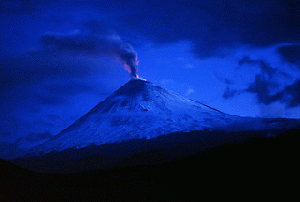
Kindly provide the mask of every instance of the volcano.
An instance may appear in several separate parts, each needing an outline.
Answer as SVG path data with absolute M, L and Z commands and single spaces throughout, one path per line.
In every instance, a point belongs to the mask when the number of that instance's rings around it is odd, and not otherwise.
M 159 86 L 152 84 L 151 82 L 139 79 L 132 79 L 127 83 L 97 105 L 85 115 L 80 118 L 73 124 L 43 144 L 33 149 L 32 151 L 46 153 L 50 151 L 60 151 L 65 149 L 74 147 L 79 148 L 87 146 L 92 143 L 98 145 L 106 143 L 118 142 L 127 140 L 144 138 L 148 139 L 157 137 L 157 136 L 179 131 L 204 130 L 204 129 L 221 128 L 228 125 L 237 117 L 227 115 L 217 110 L 205 105 L 180 96 Z
M 70 126 L 51 138 L 46 142 L 31 149 L 29 153 L 34 154 L 44 154 L 53 151 L 61 151 L 70 148 L 81 148 L 86 147 L 92 144 L 97 145 L 119 142 L 135 139 L 151 139 L 159 136 L 177 132 L 186 132 L 200 130 L 233 130 L 237 131 L 246 130 L 258 130 L 274 128 L 285 128 L 295 124 L 281 119 L 269 119 L 251 118 L 229 115 L 201 103 L 185 98 L 152 83 L 141 79 L 132 79 L 127 83 L 97 105 L 85 115 L 80 118 Z

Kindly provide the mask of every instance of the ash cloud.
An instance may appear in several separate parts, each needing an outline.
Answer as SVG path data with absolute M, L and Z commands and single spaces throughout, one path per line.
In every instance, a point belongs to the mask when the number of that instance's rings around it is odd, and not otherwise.
M 45 47 L 57 50 L 67 50 L 81 54 L 93 55 L 98 56 L 109 56 L 114 55 L 118 57 L 124 64 L 125 69 L 129 71 L 130 75 L 137 78 L 137 55 L 133 48 L 130 44 L 124 42 L 116 35 L 101 35 L 89 33 L 88 34 L 84 34 L 78 31 L 73 32 L 73 33 L 65 35 L 57 33 L 47 33 L 43 35 L 40 41 Z

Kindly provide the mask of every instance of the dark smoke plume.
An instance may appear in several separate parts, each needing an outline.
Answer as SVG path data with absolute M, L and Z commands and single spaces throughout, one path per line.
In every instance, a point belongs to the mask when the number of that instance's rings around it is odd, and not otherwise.
M 137 55 L 133 48 L 130 44 L 121 44 L 120 48 L 119 49 L 119 53 L 120 57 L 124 60 L 125 64 L 124 66 L 130 73 L 130 75 L 136 78 L 137 76 L 137 65 L 138 61 L 137 60 Z
M 70 34 L 65 35 L 57 33 L 46 33 L 41 37 L 40 41 L 45 47 L 49 47 L 58 50 L 67 50 L 75 52 L 80 54 L 97 55 L 113 55 L 117 56 L 120 60 L 124 62 L 124 68 L 129 71 L 130 75 L 135 78 L 137 78 L 137 54 L 131 45 L 123 42 L 118 36 L 114 35 L 107 35 L 87 34 L 83 34 L 78 31 Z

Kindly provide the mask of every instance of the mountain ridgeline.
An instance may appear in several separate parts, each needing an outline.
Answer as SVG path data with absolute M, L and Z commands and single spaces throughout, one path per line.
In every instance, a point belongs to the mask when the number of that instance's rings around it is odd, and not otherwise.
M 29 169 L 41 172 L 76 172 L 94 169 L 102 169 L 135 165 L 154 164 L 171 161 L 178 158 L 189 156 L 202 151 L 230 144 L 237 144 L 257 138 L 275 137 L 279 134 L 287 134 L 292 133 L 295 137 L 295 130 L 300 129 L 300 119 L 284 119 L 280 118 L 274 119 L 242 117 L 225 114 L 204 104 L 187 99 L 150 82 L 138 79 L 132 79 L 96 106 L 70 126 L 44 143 L 32 148 L 25 156 L 14 160 L 16 164 Z
M 47 153 L 51 151 L 60 151 L 69 148 L 81 148 L 93 144 L 98 145 L 108 143 L 119 142 L 134 139 L 139 139 L 144 138 L 149 139 L 175 132 L 187 132 L 197 130 L 202 130 L 219 129 L 228 127 L 238 120 L 243 121 L 241 117 L 228 115 L 221 112 L 206 105 L 187 99 L 150 82 L 139 79 L 133 79 L 131 80 L 93 108 L 90 112 L 78 119 L 75 123 L 44 143 L 30 150 L 30 154 Z

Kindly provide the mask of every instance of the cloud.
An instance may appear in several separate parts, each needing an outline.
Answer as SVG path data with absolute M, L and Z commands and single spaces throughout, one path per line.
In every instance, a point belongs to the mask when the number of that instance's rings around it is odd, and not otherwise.
M 283 73 L 267 64 L 264 60 L 258 59 L 255 60 L 250 58 L 249 56 L 245 56 L 241 59 L 240 59 L 238 63 L 240 67 L 249 68 L 256 68 L 260 70 L 260 73 L 256 73 L 255 76 L 254 81 L 249 84 L 247 88 L 240 90 L 235 90 L 227 88 L 226 89 L 223 95 L 224 98 L 230 98 L 235 96 L 239 93 L 244 93 L 246 92 L 255 94 L 255 95 L 257 99 L 258 103 L 269 104 L 273 101 L 271 95 L 270 97 L 271 92 L 276 91 L 279 86 L 277 79 Z
M 38 51 L 33 52 L 28 52 L 17 56 L 1 58 L 0 63 L 0 109 L 2 117 L 0 118 L 2 121 L 6 120 L 10 117 L 16 115 L 21 114 L 26 111 L 36 111 L 46 104 L 54 106 L 66 104 L 74 96 L 81 93 L 93 93 L 99 95 L 99 93 L 108 93 L 111 86 L 114 81 L 109 82 L 109 78 L 105 81 L 96 83 L 100 86 L 95 87 L 96 79 L 92 80 L 90 76 L 97 75 L 105 77 L 107 76 L 106 70 L 108 66 L 104 64 L 100 66 L 96 64 L 91 63 L 88 58 L 83 58 L 56 52 Z
M 253 71 L 254 80 L 247 84 L 245 88 L 237 90 L 238 89 L 231 88 L 232 83 L 228 83 L 222 97 L 225 99 L 229 99 L 244 93 L 250 93 L 254 95 L 256 99 L 257 103 L 261 104 L 262 111 L 266 114 L 264 108 L 273 105 L 280 103 L 288 109 L 294 108 L 300 106 L 300 79 L 294 79 L 288 74 L 277 68 L 273 67 L 263 60 L 261 59 L 252 59 L 248 56 L 244 56 L 243 58 L 238 61 L 239 68 L 255 68 L 259 70 L 259 73 Z M 289 51 L 294 51 L 298 49 L 294 47 Z M 251 74 L 247 75 L 251 77 Z
M 296 80 L 295 82 L 290 85 L 285 86 L 284 89 L 281 90 L 274 94 L 270 94 L 270 89 L 272 85 L 260 75 L 257 75 L 254 82 L 246 89 L 246 92 L 250 92 L 256 94 L 257 99 L 259 103 L 264 103 L 262 104 L 268 105 L 277 101 L 284 103 L 287 108 L 292 108 L 300 106 L 300 79 Z
M 7 14 L 27 14 L 33 12 L 36 8 L 37 4 L 34 3 L 38 3 L 37 1 L 33 3 L 32 1 L 24 0 L 11 0 L 9 1 L 1 1 L 0 4 L 0 13 Z
M 62 81 L 55 81 L 51 83 L 40 86 L 41 89 L 35 93 L 34 97 L 31 99 L 35 102 L 40 105 L 50 105 L 52 106 L 63 105 L 67 103 L 69 104 L 69 100 L 73 97 L 80 94 L 87 94 L 89 93 L 101 96 L 107 96 L 110 92 L 109 88 L 105 88 L 104 84 L 98 87 L 102 87 L 101 92 L 99 89 L 96 85 L 96 84 L 89 83 L 86 81 L 81 81 L 81 82 L 74 80 L 70 80 L 66 79 L 67 83 L 63 83 Z
M 272 67 L 262 60 L 253 60 L 246 56 L 239 61 L 239 65 L 248 64 L 252 65 L 256 65 L 260 68 L 261 72 L 260 74 L 256 74 L 254 82 L 250 83 L 248 87 L 243 92 L 249 92 L 255 94 L 258 102 L 263 104 L 268 105 L 274 102 L 279 101 L 284 104 L 289 108 L 295 107 L 299 106 L 299 102 L 300 96 L 299 97 L 300 84 L 299 80 L 294 81 L 291 85 L 287 85 L 281 88 L 279 81 L 280 81 L 280 76 L 284 76 L 285 78 L 289 78 L 287 74 L 276 69 Z M 287 48 L 284 46 L 286 48 L 280 50 L 286 53 L 285 51 L 290 52 L 297 54 L 298 47 L 291 46 Z M 294 55 L 288 59 L 294 61 Z M 233 91 L 232 97 L 236 93 Z M 229 94 L 229 91 L 225 92 L 225 93 Z
M 299 41 L 300 37 L 297 33 L 300 26 L 298 19 L 300 12 L 300 6 L 299 1 L 292 0 L 284 1 L 269 0 L 265 1 L 237 1 L 239 0 L 225 1 L 220 0 L 214 1 L 187 1 L 174 3 L 174 1 L 168 0 L 164 1 L 152 1 L 140 3 L 132 0 L 132 7 L 124 5 L 124 14 L 120 14 L 123 24 L 140 32 L 159 43 L 165 43 L 189 39 L 195 43 L 195 52 L 198 56 L 205 57 L 218 55 L 226 48 L 241 44 L 247 44 L 260 47 L 283 42 L 290 42 Z M 113 3 L 107 5 L 111 7 Z
M 247 64 L 255 66 L 258 66 L 261 70 L 262 74 L 265 74 L 269 76 L 269 78 L 271 78 L 277 73 L 279 72 L 274 68 L 273 68 L 264 61 L 262 60 L 254 60 L 249 58 L 251 57 L 247 56 L 244 56 L 241 60 L 240 59 L 238 63 L 241 67 L 241 65 Z
M 44 5 L 33 1 L 32 10 L 18 13 L 17 10 L 22 7 L 18 5 L 19 1 L 11 1 L 10 5 L 16 3 L 16 7 L 0 18 L 1 22 L 6 22 L 6 18 L 15 20 L 4 24 L 4 31 L 16 22 L 22 22 L 21 28 L 13 27 L 21 33 L 30 32 L 35 41 L 28 40 L 28 34 L 14 35 L 14 31 L 4 33 L 15 36 L 9 42 L 15 46 L 20 41 L 26 41 L 27 45 L 34 48 L 21 53 L 8 54 L 4 57 L 0 57 L 0 128 L 4 131 L 0 138 L 4 139 L 9 136 L 12 141 L 33 131 L 38 132 L 46 130 L 54 134 L 66 127 L 104 98 L 128 80 L 121 67 L 121 63 L 130 65 L 130 71 L 135 74 L 132 68 L 136 61 L 136 53 L 130 45 L 123 42 L 113 31 L 109 32 L 109 26 L 104 27 L 105 21 L 91 21 L 90 16 L 79 21 L 73 20 L 83 31 L 76 30 L 68 34 L 54 33 L 48 33 L 42 34 L 45 27 L 49 30 L 51 26 L 45 25 L 44 17 L 50 22 L 48 15 L 54 15 L 61 21 L 51 25 L 63 24 L 70 17 L 70 13 L 77 13 L 76 8 L 68 11 L 69 3 L 62 3 L 66 10 L 65 17 L 56 11 L 50 12 L 49 9 L 54 8 L 56 4 Z M 24 26 L 33 16 L 39 20 L 28 28 Z M 56 114 L 59 118 L 58 123 L 48 117 L 49 114 Z M 37 6 L 43 9 L 43 19 L 40 11 L 36 10 Z M 115 58 L 110 56 L 119 56 L 121 62 L 116 62 Z M 5 37 L 0 43 L 6 46 L 6 39 Z M 85 8 L 84 12 L 89 11 L 91 8 Z M 57 27 L 53 30 L 65 30 Z M 40 40 L 40 46 L 34 46 Z M 36 29 L 35 24 L 41 29 Z M 74 2 L 76 7 L 78 2 Z
M 277 51 L 285 61 L 299 66 L 300 69 L 300 45 L 298 44 L 293 44 L 291 45 L 287 45 L 278 47 Z
M 106 19 L 107 20 L 101 19 L 91 19 L 87 21 L 83 24 L 83 27 L 85 31 L 86 29 L 89 33 L 94 34 L 99 34 L 104 35 L 102 34 L 109 35 L 116 35 L 117 32 L 115 31 L 113 31 L 117 29 L 117 27 L 113 25 L 110 21 Z
M 1 84 L 0 91 L 8 90 L 17 86 L 24 86 L 33 85 L 41 82 L 47 79 L 52 78 L 82 78 L 87 76 L 98 71 L 87 64 L 88 62 L 83 59 L 73 57 L 65 54 L 52 51 L 35 51 L 33 52 L 27 52 L 23 54 L 10 57 L 5 57 L 0 59 L 0 63 L 1 69 L 0 76 Z
M 7 132 L 3 131 L 1 132 L 0 133 L 0 137 L 4 137 L 5 138 L 10 136 L 13 134 L 11 132 Z
M 232 89 L 227 85 L 225 90 L 222 96 L 224 99 L 228 99 L 233 97 L 237 95 L 238 93 L 239 95 L 239 91 L 235 89 Z
M 284 1 L 272 0 L 261 1 L 257 0 L 251 1 L 241 1 L 237 0 L 225 1 L 221 0 L 209 1 L 177 1 L 169 0 L 161 1 L 113 0 L 106 2 L 90 0 L 83 2 L 79 0 L 70 1 L 64 0 L 41 1 L 33 0 L 28 1 L 18 0 L 1 2 L 1 13 L 10 15 L 31 14 L 36 18 L 41 17 L 48 20 L 48 23 L 54 23 L 53 19 L 68 20 L 68 23 L 62 23 L 62 25 L 71 27 L 79 24 L 78 21 L 86 22 L 83 28 L 93 33 L 109 34 L 114 33 L 111 28 L 131 38 L 138 33 L 140 39 L 141 35 L 159 44 L 189 40 L 194 42 L 194 50 L 197 55 L 201 57 L 207 57 L 221 55 L 229 48 L 242 44 L 252 45 L 256 47 L 260 47 L 278 43 L 299 42 L 300 38 L 298 32 L 300 25 L 298 18 L 300 14 L 300 4 L 298 0 L 288 0 Z M 43 16 L 39 16 L 43 10 Z M 71 10 L 74 13 L 66 13 Z
M 298 79 L 292 84 L 287 86 L 281 91 L 270 97 L 274 100 L 272 101 L 280 101 L 287 104 L 285 105 L 290 108 L 300 106 L 300 79 Z
M 90 33 L 84 34 L 79 31 L 80 30 L 76 30 L 71 33 L 65 35 L 58 33 L 46 33 L 41 37 L 40 41 L 45 47 L 56 50 L 71 51 L 80 54 L 84 54 L 98 56 L 115 56 L 119 59 L 124 63 L 124 68 L 134 77 L 136 77 L 138 60 L 137 62 L 137 54 L 131 45 L 122 41 L 119 36 L 115 35 L 102 35 Z
M 79 30 L 75 30 L 68 34 L 54 33 L 50 32 L 46 33 L 41 37 L 40 42 L 42 44 L 46 47 L 51 47 L 55 48 L 59 50 L 70 50 L 80 54 L 97 55 L 102 55 L 102 54 L 106 55 L 113 54 L 121 43 L 121 39 L 117 35 L 113 35 L 109 36 L 103 35 L 103 36 L 91 34 L 82 34 Z
M 80 51 L 72 51 L 50 48 L 44 48 L 40 50 L 27 52 L 22 54 L 0 58 L 0 112 L 1 110 L 0 125 L 1 129 L 6 131 L 11 134 L 11 139 L 15 139 L 31 131 L 42 131 L 42 129 L 48 130 L 52 133 L 60 130 L 70 124 L 70 120 L 74 122 L 74 117 L 81 115 L 91 108 L 91 104 L 95 104 L 119 87 L 122 84 L 127 81 L 128 77 L 122 78 L 124 75 L 120 64 L 110 57 L 100 57 L 96 55 L 85 54 Z M 47 125 L 55 123 L 47 118 L 47 114 L 55 113 L 61 115 L 62 112 L 69 113 L 59 121 L 65 122 L 66 125 L 59 123 L 49 126 Z M 2 139 L 6 137 L 0 135 Z M 84 101 L 88 101 L 85 105 Z
M 264 75 L 260 74 L 257 74 L 255 77 L 255 81 L 249 85 L 247 89 L 245 89 L 245 93 L 246 92 L 254 93 L 256 96 L 258 102 L 260 103 L 269 104 L 274 101 L 272 97 L 270 94 L 271 89 L 274 85 L 270 80 L 265 78 Z

